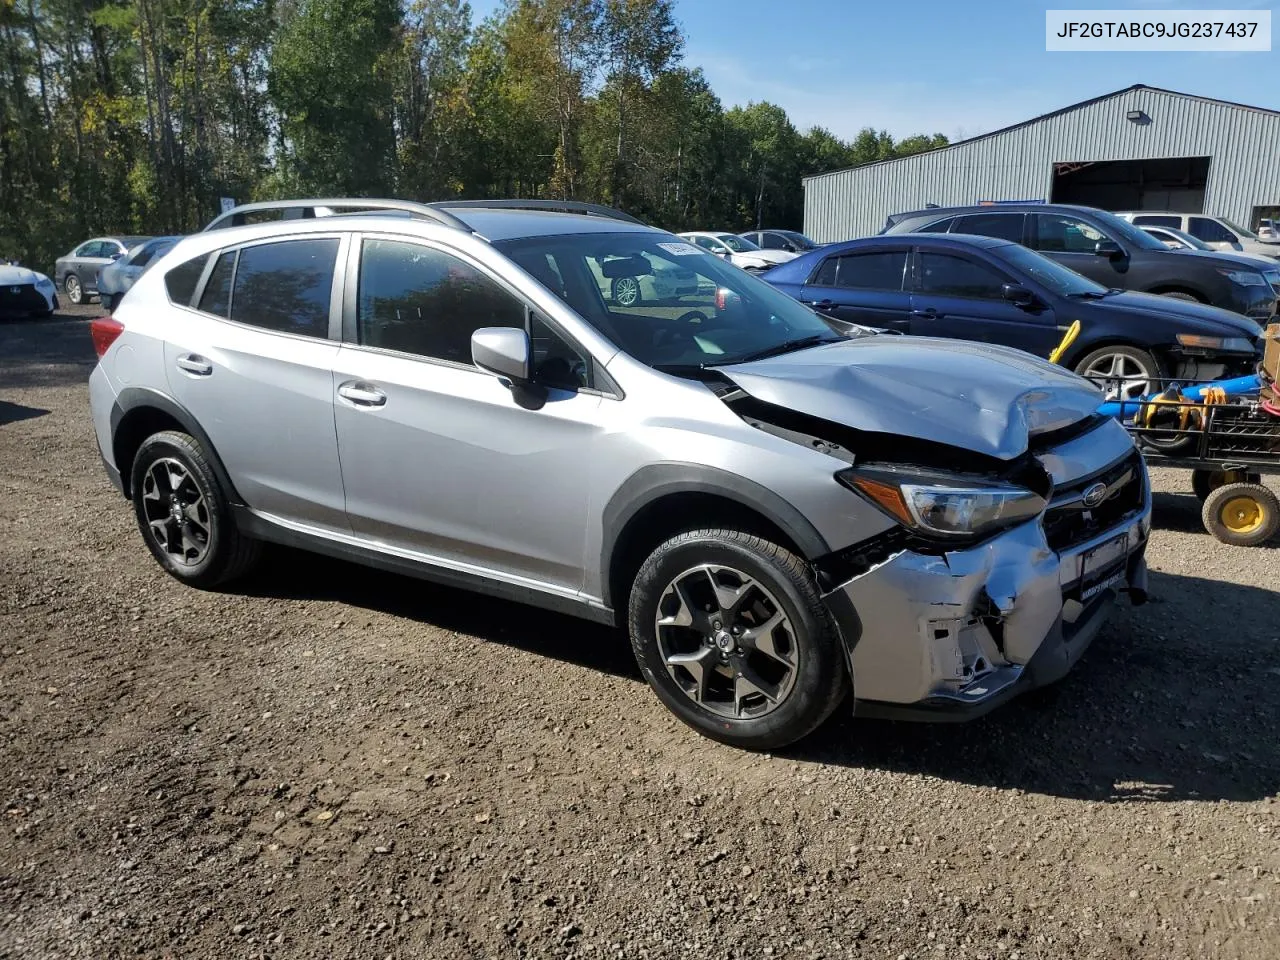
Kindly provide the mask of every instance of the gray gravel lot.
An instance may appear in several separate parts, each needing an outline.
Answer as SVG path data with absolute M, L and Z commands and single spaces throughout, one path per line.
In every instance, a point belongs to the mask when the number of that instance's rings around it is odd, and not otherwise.
M 777 756 L 745 754 L 700 738 L 671 718 L 640 680 L 624 637 L 601 627 L 298 553 L 276 550 L 256 578 L 225 593 L 198 593 L 164 576 L 144 550 L 129 510 L 104 479 L 87 416 L 88 306 L 46 322 L 0 324 L 0 959 L 60 957 L 492 957 L 1277 958 L 1280 949 L 1280 577 L 1276 549 L 1228 549 L 1204 534 L 1186 474 L 1159 473 L 1149 606 L 1122 610 L 1065 682 L 968 725 L 925 726 L 836 718 L 808 742 Z

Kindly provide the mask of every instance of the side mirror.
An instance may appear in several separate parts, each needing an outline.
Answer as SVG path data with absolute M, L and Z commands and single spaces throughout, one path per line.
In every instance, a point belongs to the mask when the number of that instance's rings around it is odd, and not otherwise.
M 506 378 L 515 383 L 524 383 L 530 381 L 530 343 L 527 333 L 522 329 L 503 327 L 490 327 L 474 330 L 471 339 L 472 360 L 478 368 L 496 376 Z
M 115 252 L 110 255 L 110 259 L 113 261 L 118 261 L 123 255 L 119 252 Z
M 1032 291 L 1025 287 L 1017 284 L 1005 283 L 1001 289 L 1003 298 L 1019 306 L 1029 306 L 1035 303 L 1036 299 Z
M 1109 257 L 1117 257 L 1123 255 L 1123 251 L 1119 245 L 1113 241 L 1104 239 L 1097 242 L 1094 249 L 1095 255 Z

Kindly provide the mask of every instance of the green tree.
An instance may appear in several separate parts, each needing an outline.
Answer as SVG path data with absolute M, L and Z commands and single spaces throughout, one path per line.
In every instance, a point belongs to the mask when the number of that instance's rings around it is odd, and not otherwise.
M 397 0 L 301 0 L 284 18 L 270 57 L 269 90 L 280 117 L 284 154 L 277 161 L 285 165 L 281 182 L 320 193 L 359 195 L 391 192 L 395 171 L 392 68 L 400 18 Z
M 624 202 L 624 192 L 628 177 L 625 154 L 627 125 L 627 104 L 629 99 L 646 95 L 649 84 L 679 57 L 684 42 L 674 17 L 670 0 L 605 0 L 601 26 L 608 55 L 608 81 L 612 94 L 607 99 L 615 106 L 616 147 L 610 184 L 611 200 L 616 203 Z

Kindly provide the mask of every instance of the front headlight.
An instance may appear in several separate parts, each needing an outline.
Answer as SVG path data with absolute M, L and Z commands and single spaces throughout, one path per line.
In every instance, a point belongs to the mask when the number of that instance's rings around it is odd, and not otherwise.
M 1046 506 L 1046 498 L 1028 489 L 977 478 L 892 467 L 878 468 L 852 468 L 836 475 L 840 482 L 861 494 L 906 527 L 929 537 L 952 539 L 970 539 L 980 537 L 1038 516 Z
M 1234 337 L 1226 338 L 1193 334 L 1177 334 L 1176 339 L 1181 346 L 1188 348 L 1212 350 L 1230 352 L 1252 353 L 1255 349 L 1254 344 L 1246 338 L 1240 337 Z
M 1219 273 L 1235 283 L 1244 286 L 1265 286 L 1269 284 L 1260 272 L 1240 269 L 1218 269 Z
M 35 286 L 42 289 L 55 287 L 52 281 L 48 276 L 37 274 Z

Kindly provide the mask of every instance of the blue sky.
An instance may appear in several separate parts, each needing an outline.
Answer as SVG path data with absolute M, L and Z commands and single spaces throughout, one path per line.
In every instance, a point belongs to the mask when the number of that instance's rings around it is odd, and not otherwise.
M 1045 9 L 1273 9 L 1273 20 L 1280 19 L 1280 0 L 1236 0 L 1232 2 L 1161 0 L 897 0 L 676 0 L 676 11 L 686 36 L 685 63 L 701 67 L 726 107 L 765 99 L 783 107 L 801 130 L 817 123 L 848 139 L 864 126 L 886 129 L 896 136 L 940 132 L 954 139 L 990 131 L 1098 95 L 1139 83 L 1280 110 L 1280 54 L 1274 32 L 1272 53 L 1050 53 L 1045 51 Z M 499 5 L 495 0 L 471 0 L 477 18 Z

